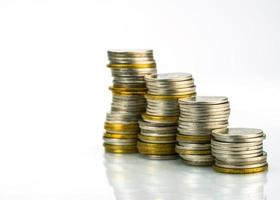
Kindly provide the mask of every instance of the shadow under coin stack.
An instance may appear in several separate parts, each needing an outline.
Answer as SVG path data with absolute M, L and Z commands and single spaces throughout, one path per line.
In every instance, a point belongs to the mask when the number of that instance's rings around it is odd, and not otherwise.
M 178 157 L 175 151 L 175 147 L 178 121 L 179 112 L 178 98 L 192 98 L 195 94 L 195 85 L 191 74 L 185 73 L 171 73 L 167 74 L 154 74 L 145 76 L 146 84 L 149 93 L 145 95 L 147 103 L 146 113 L 142 114 L 143 121 L 140 121 L 141 132 L 138 136 L 138 149 L 141 154 L 145 155 L 145 157 L 153 159 L 170 159 Z
M 226 128 L 228 125 L 228 120 L 230 112 L 230 108 L 228 100 L 226 97 L 210 96 L 198 96 L 190 99 L 179 99 L 180 113 L 178 131 L 177 140 L 176 151 L 184 161 L 187 164 L 191 165 L 204 166 L 208 166 L 213 164 L 213 158 L 211 154 L 211 134 L 212 130 L 222 128 Z
M 146 105 L 146 101 L 144 96 L 147 90 L 145 83 L 144 76 L 148 74 L 156 73 L 156 64 L 153 57 L 153 50 L 108 50 L 109 63 L 107 67 L 111 68 L 113 79 L 113 86 L 109 88 L 113 94 L 113 100 L 111 106 L 111 112 L 107 113 L 105 125 L 104 143 L 105 151 L 112 153 L 133 153 L 137 152 L 137 135 L 140 131 L 138 123 L 142 113 L 145 112 Z
M 213 137 L 211 141 L 212 153 L 215 159 L 215 165 L 213 166 L 214 170 L 224 173 L 241 174 L 253 173 L 260 172 L 267 170 L 267 156 L 265 151 L 263 151 L 263 140 L 265 139 L 265 135 L 262 130 L 258 129 L 242 128 L 230 128 L 228 129 L 218 129 L 213 131 L 212 134 Z

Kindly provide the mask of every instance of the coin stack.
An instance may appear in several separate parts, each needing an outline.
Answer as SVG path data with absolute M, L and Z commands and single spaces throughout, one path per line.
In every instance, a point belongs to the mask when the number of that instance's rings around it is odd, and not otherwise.
M 213 137 L 211 141 L 212 153 L 215 159 L 215 163 L 213 167 L 216 171 L 224 173 L 243 174 L 261 172 L 267 170 L 267 156 L 265 151 L 263 151 L 263 140 L 265 139 L 265 135 L 262 130 L 258 129 L 244 128 L 231 128 L 227 129 L 221 129 L 213 130 L 212 135 Z
M 146 105 L 146 101 L 144 96 L 147 90 L 145 84 L 144 75 L 156 73 L 156 64 L 154 59 L 152 50 L 108 50 L 109 63 L 107 66 L 111 69 L 113 78 L 113 86 L 109 88 L 113 94 L 113 98 L 111 106 L 111 112 L 107 113 L 105 125 L 104 143 L 105 151 L 113 153 L 133 153 L 137 152 L 137 135 L 140 131 L 138 123 L 142 113 L 145 112 Z
M 149 158 L 156 159 L 170 159 L 178 157 L 175 151 L 176 136 L 177 132 L 178 118 L 179 113 L 178 98 L 189 98 L 195 95 L 195 85 L 191 74 L 185 73 L 171 73 L 167 74 L 154 74 L 145 76 L 146 84 L 149 94 L 145 95 L 147 103 L 146 113 L 142 114 L 143 120 L 139 122 L 140 124 L 141 132 L 138 136 L 138 148 L 139 152 Z
M 215 96 L 199 96 L 189 99 L 179 99 L 180 113 L 177 139 L 178 143 L 175 149 L 176 151 L 184 161 L 187 164 L 191 165 L 204 166 L 208 166 L 213 164 L 213 158 L 211 154 L 211 142 L 210 142 L 212 130 L 220 128 L 226 128 L 228 125 L 228 121 L 230 110 L 229 103 L 227 97 Z

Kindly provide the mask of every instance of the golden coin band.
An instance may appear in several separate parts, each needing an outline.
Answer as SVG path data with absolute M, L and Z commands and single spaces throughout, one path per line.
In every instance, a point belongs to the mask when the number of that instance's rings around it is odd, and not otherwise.
M 105 148 L 118 150 L 119 149 L 123 149 L 121 150 L 128 149 L 134 149 L 137 147 L 134 145 L 116 145 L 108 144 L 104 143 L 103 145 Z
M 132 139 L 137 138 L 137 134 L 122 134 L 110 133 L 106 132 L 104 135 L 104 138 L 108 138 L 121 139 Z
M 109 153 L 117 153 L 122 154 L 133 153 L 137 153 L 138 152 L 137 148 L 135 149 L 112 149 L 105 147 L 105 151 Z
M 141 142 L 139 141 L 137 145 L 140 147 L 147 147 L 162 148 L 175 148 L 175 144 L 171 143 L 173 144 L 161 144 L 149 143 Z
M 173 148 L 151 148 L 139 147 L 138 145 L 138 151 L 141 153 L 151 155 L 151 154 L 158 155 L 176 154 L 175 149 Z
M 146 94 L 146 92 L 144 91 L 129 91 L 131 92 L 123 91 L 116 91 L 112 90 L 113 95 L 122 96 L 131 96 L 135 95 L 139 96 L 140 95 L 142 96 Z
M 133 63 L 131 64 L 108 64 L 107 67 L 110 68 L 120 69 L 123 68 L 156 68 L 156 64 L 154 63 Z
M 105 124 L 104 128 L 108 131 L 110 132 L 111 131 L 116 131 L 137 132 L 139 131 L 139 127 L 138 124 L 117 124 L 105 123 Z
M 268 169 L 268 165 L 260 166 L 262 167 L 251 168 L 235 169 L 231 168 L 227 168 L 219 167 L 215 165 L 213 165 L 213 169 L 218 172 L 232 174 L 241 174 L 256 173 L 266 171 Z
M 122 88 L 118 87 L 120 88 L 114 87 L 109 87 L 109 90 L 116 92 L 143 92 L 147 91 L 147 88 Z
M 162 122 L 169 121 L 167 122 L 172 121 L 177 122 L 178 117 L 176 116 L 157 116 L 149 115 L 145 113 L 143 113 L 142 116 L 145 121 L 145 119 L 149 120 L 164 121 Z

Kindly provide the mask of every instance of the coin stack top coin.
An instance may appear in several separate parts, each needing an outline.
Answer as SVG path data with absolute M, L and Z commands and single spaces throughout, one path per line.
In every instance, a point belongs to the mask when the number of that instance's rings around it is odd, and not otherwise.
M 145 111 L 146 103 L 144 96 L 147 89 L 145 84 L 144 75 L 156 73 L 156 64 L 154 59 L 152 50 L 108 50 L 109 64 L 107 65 L 111 70 L 113 78 L 113 85 L 109 89 L 113 92 L 113 97 L 111 107 L 111 112 L 107 113 L 105 125 L 104 143 L 105 151 L 113 153 L 132 153 L 137 152 L 137 135 L 140 131 L 138 121 L 141 117 L 141 114 Z
M 211 131 L 218 128 L 226 128 L 228 125 L 228 119 L 230 111 L 229 104 L 227 97 L 219 96 L 197 96 L 190 99 L 179 99 L 180 113 L 178 130 L 177 139 L 178 143 L 176 146 L 176 152 L 179 154 L 186 164 L 193 165 L 203 166 L 212 165 L 213 161 L 213 158 L 211 154 L 211 144 L 210 146 Z
M 261 172 L 267 170 L 267 155 L 265 151 L 263 151 L 263 140 L 265 139 L 265 135 L 261 129 L 243 128 L 231 128 L 227 129 L 221 129 L 213 130 L 212 135 L 213 137 L 211 141 L 212 150 L 212 154 L 215 159 L 215 164 L 213 167 L 216 171 L 224 173 L 243 174 Z
M 168 159 L 177 157 L 175 149 L 178 115 L 179 115 L 178 98 L 185 97 L 185 98 L 195 96 L 195 85 L 191 74 L 185 73 L 170 73 L 168 74 L 154 74 L 145 76 L 146 84 L 148 91 L 147 95 L 145 95 L 147 103 L 146 113 L 142 114 L 143 120 L 139 122 L 140 124 L 141 132 L 138 136 L 139 141 L 138 144 L 138 151 L 147 157 L 154 159 Z

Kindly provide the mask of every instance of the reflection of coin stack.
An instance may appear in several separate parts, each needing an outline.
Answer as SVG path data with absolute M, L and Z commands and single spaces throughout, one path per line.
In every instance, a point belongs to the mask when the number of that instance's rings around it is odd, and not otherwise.
M 144 75 L 156 73 L 156 65 L 153 56 L 153 50 L 113 50 L 108 52 L 109 62 L 108 67 L 111 68 L 112 74 L 114 78 L 113 81 L 113 86 L 109 88 L 113 94 L 113 101 L 111 107 L 111 112 L 107 114 L 105 125 L 106 132 L 104 135 L 104 144 L 106 152 L 117 153 L 132 153 L 137 152 L 137 136 L 139 129 L 138 121 L 141 117 L 141 114 L 145 111 L 146 103 L 144 96 L 147 90 L 145 84 Z
M 178 129 L 179 133 L 177 136 L 178 145 L 176 145 L 176 151 L 183 159 L 186 164 L 195 165 L 212 165 L 213 161 L 213 158 L 211 154 L 211 144 L 210 146 L 211 131 L 215 129 L 222 128 L 226 128 L 228 125 L 228 119 L 230 111 L 228 99 L 225 97 L 218 97 L 199 96 L 189 99 L 179 99 L 180 110 L 179 125 Z
M 143 121 L 140 121 L 141 132 L 138 137 L 139 138 L 138 147 L 139 152 L 147 157 L 157 159 L 168 159 L 176 157 L 175 148 L 178 118 L 179 113 L 178 98 L 189 98 L 195 95 L 195 88 L 192 75 L 187 73 L 172 73 L 168 74 L 154 74 L 145 76 L 146 84 L 149 93 L 145 96 L 147 100 L 147 106 L 146 113 L 142 114 Z
M 247 176 L 233 176 L 230 174 L 220 174 L 216 173 L 214 177 L 212 178 L 212 182 L 215 186 L 215 190 L 212 190 L 212 192 L 214 199 L 224 199 L 221 197 L 227 197 L 227 199 L 246 200 L 250 199 L 257 200 L 264 200 L 268 198 L 266 198 L 265 189 L 265 185 L 267 181 L 266 173 L 260 173 Z
M 228 129 L 220 129 L 214 130 L 212 134 L 213 138 L 211 142 L 212 148 L 212 153 L 215 158 L 215 164 L 213 167 L 216 171 L 226 173 L 242 174 L 251 173 L 261 172 L 267 169 L 267 158 L 266 152 L 263 151 L 263 142 L 265 135 L 262 130 L 258 129 L 240 128 L 230 128 Z

